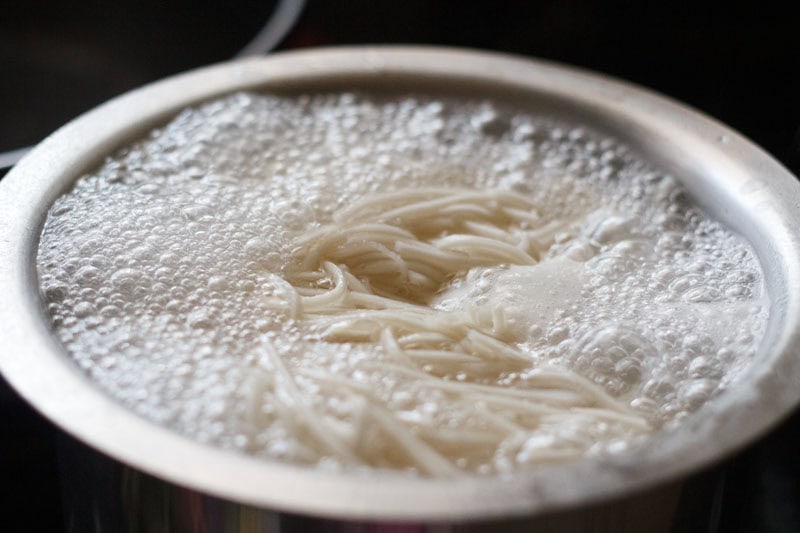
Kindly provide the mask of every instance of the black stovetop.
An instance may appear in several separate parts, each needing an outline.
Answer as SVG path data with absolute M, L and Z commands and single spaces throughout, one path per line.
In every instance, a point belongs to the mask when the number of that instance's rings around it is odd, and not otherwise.
M 390 43 L 425 43 L 498 50 L 570 63 L 627 79 L 688 103 L 742 132 L 796 173 L 800 173 L 800 50 L 795 29 L 797 20 L 790 7 L 780 9 L 758 4 L 736 7 L 729 5 L 652 6 L 647 3 L 568 0 L 513 2 L 407 0 L 403 2 L 367 0 L 309 0 L 300 21 L 279 49 L 335 44 Z M 115 3 L 92 0 L 76 3 L 31 0 L 4 6 L 0 26 L 0 152 L 33 144 L 71 118 L 117 94 L 167 75 L 232 57 L 258 31 L 276 2 L 188 0 L 170 2 L 119 0 Z M 800 415 L 796 414 L 763 439 L 728 460 L 690 478 L 681 501 L 676 531 L 800 531 Z M 54 438 L 57 430 L 28 407 L 0 379 L 0 493 L 0 530 L 64 532 Z

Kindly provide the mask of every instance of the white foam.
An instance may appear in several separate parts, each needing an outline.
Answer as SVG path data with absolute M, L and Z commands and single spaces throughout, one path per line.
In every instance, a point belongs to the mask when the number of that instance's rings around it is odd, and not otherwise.
M 366 364 L 383 357 L 379 346 L 321 343 L 316 332 L 276 311 L 273 301 L 284 297 L 279 274 L 299 235 L 329 220 L 334 211 L 369 193 L 419 187 L 506 188 L 531 198 L 539 208 L 547 254 L 537 266 L 476 269 L 455 280 L 432 304 L 449 309 L 472 305 L 503 306 L 534 365 L 562 365 L 573 369 L 629 403 L 656 427 L 678 423 L 730 384 L 750 362 L 763 334 L 768 308 L 757 259 L 748 245 L 690 204 L 675 180 L 649 165 L 622 143 L 582 127 L 534 116 L 495 103 L 405 97 L 377 98 L 347 94 L 291 98 L 238 94 L 186 110 L 161 129 L 115 154 L 53 205 L 43 233 L 38 258 L 41 286 L 55 330 L 71 357 L 109 393 L 142 415 L 201 441 L 269 458 L 341 469 L 343 462 L 317 452 L 270 398 L 278 394 L 265 350 L 274 350 L 286 362 L 309 406 L 344 437 L 359 408 L 347 395 L 327 393 L 311 374 L 322 371 L 363 384 L 410 429 L 436 424 L 459 431 L 492 432 L 474 416 L 474 406 L 460 405 L 420 381 Z M 583 441 L 586 454 L 625 448 L 602 427 L 573 422 L 552 423 L 525 436 L 485 445 L 470 456 L 451 458 L 462 469 L 482 473 L 512 471 L 540 451 Z M 529 373 L 513 371 L 493 382 L 524 389 Z M 402 460 L 373 466 L 402 468 Z

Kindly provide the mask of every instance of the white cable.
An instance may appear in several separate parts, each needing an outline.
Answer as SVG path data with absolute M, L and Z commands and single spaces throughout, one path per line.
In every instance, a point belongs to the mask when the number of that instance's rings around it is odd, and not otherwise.
M 267 54 L 280 43 L 294 26 L 303 10 L 306 0 L 280 0 L 268 21 L 251 41 L 233 57 L 240 58 Z M 0 171 L 11 168 L 34 147 L 29 146 L 0 153 Z
M 278 45 L 286 36 L 296 23 L 303 10 L 305 4 L 305 0 L 280 0 L 275 9 L 272 15 L 264 26 L 254 38 L 243 48 L 234 57 L 239 58 L 266 54 Z

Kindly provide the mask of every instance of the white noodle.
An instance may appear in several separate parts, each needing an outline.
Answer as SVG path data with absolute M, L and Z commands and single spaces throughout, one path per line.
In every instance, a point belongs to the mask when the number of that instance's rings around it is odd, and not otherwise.
M 334 224 L 318 228 L 297 239 L 296 263 L 287 267 L 285 279 L 274 284 L 289 298 L 283 305 L 294 319 L 310 321 L 325 342 L 376 343 L 382 355 L 374 360 L 361 361 L 360 367 L 388 376 L 403 376 L 427 390 L 437 391 L 455 401 L 475 405 L 481 427 L 454 429 L 420 422 L 408 413 L 392 414 L 372 393 L 368 385 L 322 370 L 297 369 L 298 373 L 330 392 L 347 395 L 358 408 L 347 420 L 316 412 L 305 401 L 290 372 L 271 347 L 266 348 L 269 364 L 277 373 L 275 400 L 282 394 L 299 412 L 291 426 L 304 427 L 327 452 L 350 462 L 378 465 L 387 460 L 366 447 L 370 428 L 378 428 L 391 445 L 419 470 L 430 475 L 451 476 L 459 470 L 435 449 L 440 446 L 458 452 L 471 447 L 493 448 L 502 440 L 519 447 L 538 426 L 571 420 L 604 423 L 627 431 L 644 432 L 650 428 L 645 420 L 594 383 L 570 371 L 561 368 L 535 369 L 531 358 L 515 345 L 509 322 L 501 308 L 467 308 L 462 311 L 442 311 L 427 304 L 443 284 L 473 268 L 508 264 L 534 265 L 564 223 L 558 221 L 543 225 L 533 205 L 521 196 L 503 191 L 474 191 L 451 189 L 421 189 L 366 197 L 333 215 Z M 560 448 L 525 451 L 527 462 L 548 462 L 580 456 L 583 447 L 566 443 Z M 487 377 L 525 369 L 518 387 L 506 387 L 479 383 Z M 253 382 L 247 412 L 256 417 L 266 385 Z M 279 404 L 279 416 L 288 416 Z M 426 439 L 415 436 L 410 425 Z M 458 374 L 459 381 L 447 379 Z
M 284 365 L 280 357 L 268 343 L 264 343 L 265 353 L 270 365 L 281 379 L 275 384 L 285 390 L 292 403 L 292 407 L 305 419 L 307 430 L 312 434 L 316 441 L 324 446 L 334 453 L 348 461 L 356 464 L 361 462 L 350 448 L 333 434 L 327 426 L 325 419 L 317 415 L 307 403 L 304 395 L 298 388 L 293 378 Z
M 491 263 L 509 262 L 514 264 L 531 265 L 536 262 L 532 257 L 514 246 L 498 240 L 484 237 L 458 234 L 460 235 L 451 235 L 435 241 L 435 246 L 441 249 L 462 251 L 474 259 L 484 260 Z
M 415 462 L 418 467 L 428 474 L 440 477 L 450 477 L 459 474 L 458 470 L 443 457 L 432 448 L 407 430 L 402 424 L 398 422 L 392 414 L 374 404 L 368 404 L 367 411 L 371 416 L 408 454 Z

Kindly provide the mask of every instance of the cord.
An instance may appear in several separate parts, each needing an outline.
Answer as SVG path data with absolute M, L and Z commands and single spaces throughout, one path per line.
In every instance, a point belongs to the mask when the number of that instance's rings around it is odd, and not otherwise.
M 268 54 L 281 42 L 295 25 L 305 5 L 305 0 L 280 0 L 266 23 L 251 41 L 234 56 L 234 58 L 241 58 Z M 2 172 L 11 168 L 34 147 L 28 146 L 0 153 L 0 177 Z

